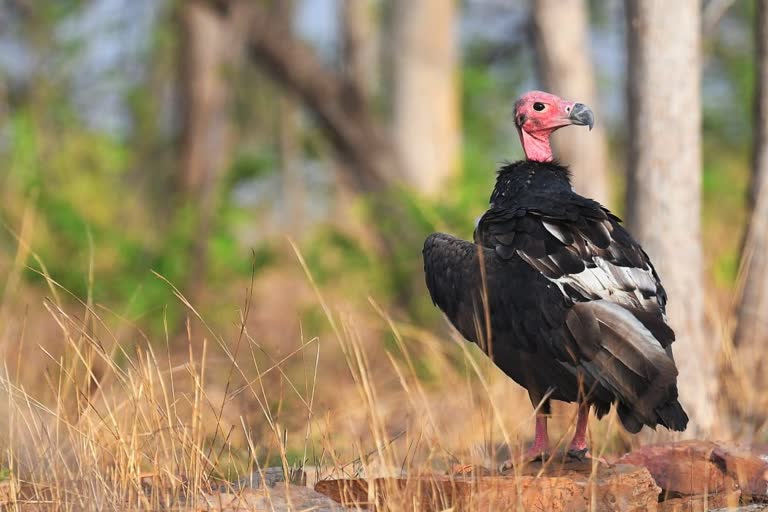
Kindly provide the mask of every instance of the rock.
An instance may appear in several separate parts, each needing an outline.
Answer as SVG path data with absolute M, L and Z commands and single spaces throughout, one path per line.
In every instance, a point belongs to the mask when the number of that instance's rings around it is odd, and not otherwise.
M 302 470 L 291 470 L 287 483 L 283 467 L 270 467 L 253 473 L 249 476 L 233 482 L 212 479 L 193 485 L 185 475 L 173 475 L 150 473 L 143 474 L 140 481 L 145 497 L 151 502 L 159 499 L 165 505 L 174 509 L 219 512 L 260 511 L 281 512 L 304 510 L 327 512 L 345 510 L 339 504 L 305 486 L 306 478 Z
M 412 476 L 408 478 L 381 478 L 368 481 L 361 479 L 321 481 L 315 486 L 316 490 L 349 507 L 369 506 L 379 509 L 442 510 L 449 508 L 456 510 L 545 510 L 555 512 L 604 511 L 657 511 L 659 490 L 645 468 L 622 465 L 611 466 L 597 465 L 595 473 L 590 463 L 569 462 L 564 464 L 551 464 L 544 468 L 539 462 L 530 464 L 513 475 L 464 477 L 453 475 L 440 475 Z
M 658 512 L 707 512 L 714 508 L 726 508 L 731 511 L 733 507 L 738 506 L 740 498 L 740 491 L 734 491 L 729 493 L 722 493 L 710 495 L 688 496 L 668 499 L 659 503 Z
M 725 493 L 740 490 L 742 498 L 749 499 L 768 500 L 768 449 L 748 446 L 726 446 L 706 441 L 686 441 L 684 442 L 659 444 L 640 448 L 622 457 L 618 462 L 639 465 L 647 468 L 656 482 L 666 494 L 687 495 L 707 495 Z
M 460 476 L 490 476 L 493 472 L 489 469 L 482 466 L 471 464 L 454 464 L 446 473 L 447 475 Z
M 706 495 L 734 491 L 737 487 L 736 481 L 725 473 L 711 459 L 712 452 L 719 447 L 715 443 L 703 441 L 687 441 L 683 442 L 645 446 L 633 451 L 619 459 L 618 463 L 638 465 L 647 468 L 658 486 L 667 494 L 690 495 Z
M 735 478 L 743 494 L 751 498 L 768 499 L 768 447 L 745 447 L 735 446 L 733 447 L 718 447 L 711 453 L 711 459 L 725 473 Z
M 287 484 L 283 484 L 272 487 L 262 487 L 258 489 L 246 488 L 235 493 L 215 492 L 202 495 L 202 503 L 197 507 L 197 511 L 216 512 L 286 512 L 310 510 L 314 512 L 339 512 L 347 510 L 326 496 L 306 487 Z
M 250 476 L 242 478 L 233 484 L 237 488 L 258 488 L 262 486 L 262 480 L 269 487 L 273 487 L 278 483 L 286 482 L 286 476 L 283 466 L 265 468 L 260 471 L 254 471 Z M 288 480 L 291 484 L 300 485 L 306 485 L 306 476 L 302 470 L 298 469 L 289 469 L 289 476 Z
M 768 504 L 752 504 L 733 508 L 724 508 L 712 509 L 708 512 L 753 512 L 768 511 Z

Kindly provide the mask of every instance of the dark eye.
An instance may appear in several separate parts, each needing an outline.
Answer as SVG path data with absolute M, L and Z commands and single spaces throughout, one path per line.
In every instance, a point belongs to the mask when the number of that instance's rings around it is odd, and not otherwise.
M 535 102 L 533 106 L 534 110 L 538 111 L 542 111 L 545 109 L 545 105 L 543 103 L 539 102 Z

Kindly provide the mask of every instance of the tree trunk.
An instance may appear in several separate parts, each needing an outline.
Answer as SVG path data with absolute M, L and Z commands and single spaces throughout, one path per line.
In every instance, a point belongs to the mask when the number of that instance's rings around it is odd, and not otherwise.
M 628 74 L 630 129 L 627 204 L 627 217 L 630 228 L 652 258 L 669 296 L 668 314 L 678 340 L 673 346 L 680 372 L 678 382 L 682 403 L 693 419 L 689 427 L 705 433 L 712 428 L 714 416 L 714 390 L 718 349 L 717 338 L 704 333 L 703 297 L 704 287 L 701 241 L 701 202 L 700 1 L 627 0 L 627 12 L 629 55 Z
M 343 36 L 344 40 L 343 49 L 346 74 L 349 81 L 355 84 L 354 88 L 362 93 L 361 101 L 370 102 L 376 93 L 375 86 L 378 75 L 378 33 L 374 6 L 370 0 L 343 0 L 342 8 L 343 28 Z
M 299 108 L 295 96 L 283 93 L 281 90 L 278 94 L 277 117 L 277 148 L 280 162 L 284 200 L 286 205 L 285 210 L 288 217 L 286 225 L 289 233 L 293 236 L 300 236 L 304 225 L 304 208 L 306 200 L 306 193 L 301 166 L 301 151 L 299 119 Z M 295 0 L 281 0 L 272 4 L 270 11 L 276 23 L 284 33 L 294 37 L 293 21 L 295 14 Z
M 206 194 L 219 171 L 225 163 L 227 153 L 225 149 L 229 134 L 228 97 L 228 87 L 223 76 L 227 50 L 230 44 L 225 17 L 205 1 L 188 0 L 182 4 L 181 13 L 182 32 L 181 75 L 181 88 L 184 122 L 180 152 L 181 156 L 180 185 L 185 194 L 197 200 L 199 195 Z
M 374 6 L 370 0 L 342 0 L 341 9 L 343 46 L 342 51 L 343 72 L 339 78 L 344 82 L 345 96 L 344 103 L 346 110 L 361 110 L 373 112 L 376 79 L 378 75 L 378 27 L 375 19 Z M 353 203 L 350 199 L 355 195 L 354 184 L 349 182 L 348 177 L 351 171 L 343 160 L 337 158 L 336 167 L 336 219 L 351 219 L 349 209 Z M 390 152 L 393 146 L 389 143 Z
M 743 246 L 740 277 L 743 284 L 737 308 L 737 323 L 734 335 L 734 343 L 742 369 L 741 374 L 751 383 L 747 392 L 761 391 L 763 395 L 768 383 L 767 370 L 764 354 L 768 341 L 768 0 L 758 0 L 756 35 L 756 70 L 754 144 L 753 151 L 753 173 L 749 199 L 751 215 Z M 766 397 L 759 394 L 752 400 L 745 400 L 746 412 L 752 415 L 756 413 L 763 418 L 753 418 L 759 422 L 766 421 Z
M 402 162 L 407 182 L 426 194 L 434 194 L 440 190 L 446 179 L 458 170 L 460 154 L 460 111 L 458 87 L 458 61 L 456 19 L 456 3 L 452 0 L 393 0 L 391 4 L 392 52 L 390 56 L 392 77 L 392 134 L 397 153 Z
M 588 7 L 585 0 L 533 0 L 531 18 L 537 57 L 538 73 L 544 88 L 548 91 L 570 100 L 585 103 L 594 109 L 598 107 L 593 65 L 588 37 Z M 610 203 L 607 146 L 604 126 L 599 120 L 593 131 L 578 130 L 556 133 L 552 139 L 559 159 L 570 167 L 573 172 L 574 187 L 577 192 L 606 204 Z
M 189 280 L 185 287 L 185 292 L 192 301 L 199 299 L 207 265 L 207 245 L 216 204 L 219 179 L 228 162 L 230 141 L 229 86 L 225 78 L 226 65 L 230 62 L 236 47 L 229 19 L 231 13 L 227 7 L 203 0 L 189 0 L 182 3 L 180 17 L 182 32 L 180 88 L 184 123 L 180 149 L 179 182 L 182 204 L 190 207 L 194 216 L 194 240 L 190 249 Z

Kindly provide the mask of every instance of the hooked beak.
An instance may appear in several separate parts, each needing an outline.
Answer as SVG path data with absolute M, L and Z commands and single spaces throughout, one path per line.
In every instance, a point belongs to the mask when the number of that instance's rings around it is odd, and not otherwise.
M 594 124 L 594 115 L 590 108 L 581 103 L 575 103 L 573 106 L 568 118 L 573 125 L 588 126 L 591 131 Z

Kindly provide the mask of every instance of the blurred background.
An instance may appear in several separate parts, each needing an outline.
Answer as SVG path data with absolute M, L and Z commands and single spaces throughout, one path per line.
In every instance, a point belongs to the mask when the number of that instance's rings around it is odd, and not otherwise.
M 470 240 L 475 220 L 486 208 L 499 163 L 523 157 L 510 111 L 518 94 L 539 88 L 591 106 L 598 120 L 594 132 L 570 128 L 556 134 L 556 155 L 573 169 L 576 191 L 597 199 L 626 220 L 651 254 L 669 291 L 684 404 L 695 419 L 691 432 L 768 440 L 763 348 L 768 340 L 766 257 L 768 174 L 768 90 L 758 71 L 768 77 L 768 50 L 755 44 L 766 38 L 766 2 L 717 0 L 676 2 L 472 0 L 0 0 L 0 337 L 8 378 L 46 401 L 56 394 L 56 379 L 41 378 L 65 368 L 67 338 L 98 340 L 113 362 L 79 358 L 89 368 L 73 395 L 105 392 L 110 363 L 124 369 L 148 347 L 163 353 L 171 372 L 178 361 L 208 357 L 206 388 L 218 418 L 212 436 L 225 437 L 219 423 L 274 432 L 263 420 L 265 409 L 304 442 L 307 396 L 291 383 L 313 381 L 314 414 L 345 442 L 364 439 L 357 405 L 371 398 L 360 394 L 352 347 L 362 347 L 367 374 L 379 385 L 375 403 L 388 436 L 395 437 L 409 421 L 422 420 L 403 407 L 403 376 L 393 369 L 405 365 L 438 406 L 431 421 L 450 435 L 499 441 L 490 428 L 471 433 L 496 396 L 511 424 L 526 424 L 532 413 L 525 394 L 473 349 L 462 345 L 429 299 L 422 277 L 421 246 L 428 233 L 442 230 Z M 266 376 L 269 400 L 247 399 L 248 370 L 262 376 L 267 368 L 280 367 Z M 607 440 L 620 448 L 633 442 L 612 425 Z M 232 361 L 244 357 L 257 368 L 232 373 Z M 456 414 L 465 414 L 468 422 L 457 426 Z

